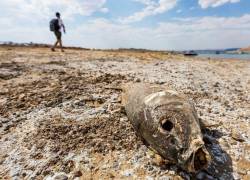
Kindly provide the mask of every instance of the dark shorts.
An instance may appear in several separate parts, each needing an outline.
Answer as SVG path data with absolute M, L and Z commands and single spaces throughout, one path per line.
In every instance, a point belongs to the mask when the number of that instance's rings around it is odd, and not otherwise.
M 60 31 L 56 31 L 54 32 L 57 39 L 57 40 L 61 40 L 62 33 Z

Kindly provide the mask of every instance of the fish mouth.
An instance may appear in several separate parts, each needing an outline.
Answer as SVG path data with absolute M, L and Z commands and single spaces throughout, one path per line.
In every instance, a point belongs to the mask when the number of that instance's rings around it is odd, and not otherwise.
M 210 161 L 210 156 L 206 149 L 202 148 L 200 148 L 194 153 L 192 153 L 191 158 L 190 156 L 191 160 L 190 169 L 194 172 L 196 172 L 207 167 Z
M 185 161 L 184 166 L 184 168 L 188 170 L 190 172 L 194 172 L 194 173 L 200 170 L 207 168 L 211 160 L 211 157 L 207 150 L 202 143 L 200 146 L 196 146 L 196 148 L 195 149 L 191 148 L 191 150 L 186 152 L 182 157 L 184 158 L 183 160 Z

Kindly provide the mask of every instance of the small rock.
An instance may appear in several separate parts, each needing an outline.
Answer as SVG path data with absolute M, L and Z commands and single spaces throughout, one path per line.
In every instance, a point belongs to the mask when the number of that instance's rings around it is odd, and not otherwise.
M 163 176 L 158 179 L 160 180 L 170 180 L 172 178 L 168 176 Z
M 138 78 L 136 78 L 135 77 L 134 82 L 140 82 L 142 81 Z
M 220 122 L 216 122 L 204 119 L 201 120 L 205 127 L 209 128 L 214 127 L 218 127 L 222 125 L 222 123 Z
M 19 100 L 24 100 L 25 96 L 25 94 L 21 94 L 20 96 L 19 94 Z
M 131 170 L 128 170 L 124 171 L 123 175 L 127 177 L 129 177 L 133 175 L 133 172 Z
M 242 175 L 247 175 L 247 171 L 242 169 L 238 169 L 238 173 Z
M 212 108 L 209 107 L 207 110 L 208 113 L 212 113 Z
M 156 179 L 150 176 L 146 176 L 146 178 L 144 179 L 149 180 L 153 180 Z
M 158 81 L 160 80 L 156 81 L 155 83 L 161 85 L 166 83 L 163 81 Z
M 225 148 L 230 148 L 230 145 L 229 145 L 227 140 L 223 138 L 220 138 L 219 141 L 220 145 L 221 145 Z
M 28 175 L 25 173 L 26 172 L 22 173 L 22 177 L 26 177 Z
M 57 175 L 56 175 L 51 179 L 56 180 L 68 180 L 68 177 L 64 174 L 59 174 Z
M 219 96 L 215 96 L 214 98 L 215 102 L 217 100 L 219 100 Z
M 74 177 L 81 177 L 83 175 L 81 171 L 78 171 L 74 172 Z
M 240 142 L 244 142 L 245 141 L 243 137 L 240 133 L 240 132 L 235 131 L 237 130 L 232 130 L 232 131 L 231 135 L 233 139 Z
M 9 129 L 15 126 L 13 124 L 9 124 L 5 126 L 3 130 L 6 131 L 11 130 Z
M 219 87 L 220 83 L 218 82 L 217 82 L 212 86 L 217 87 Z

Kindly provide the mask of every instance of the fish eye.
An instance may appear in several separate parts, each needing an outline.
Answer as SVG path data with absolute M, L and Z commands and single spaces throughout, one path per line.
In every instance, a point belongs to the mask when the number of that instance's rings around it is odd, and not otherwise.
M 163 120 L 161 124 L 162 129 L 169 132 L 173 129 L 174 125 L 170 120 Z

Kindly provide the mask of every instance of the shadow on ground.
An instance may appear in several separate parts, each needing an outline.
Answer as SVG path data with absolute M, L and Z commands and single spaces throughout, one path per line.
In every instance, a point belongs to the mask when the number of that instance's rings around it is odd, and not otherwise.
M 232 160 L 228 153 L 223 150 L 219 144 L 220 143 L 216 140 L 220 138 L 224 135 L 220 132 L 216 130 L 205 129 L 203 132 L 204 140 L 206 147 L 210 154 L 212 158 L 212 160 L 208 168 L 207 169 L 200 172 L 195 175 L 193 175 L 193 179 L 198 179 L 202 180 L 206 179 L 210 180 L 214 179 L 227 180 L 232 180 L 234 179 L 232 174 L 233 172 L 232 164 Z

